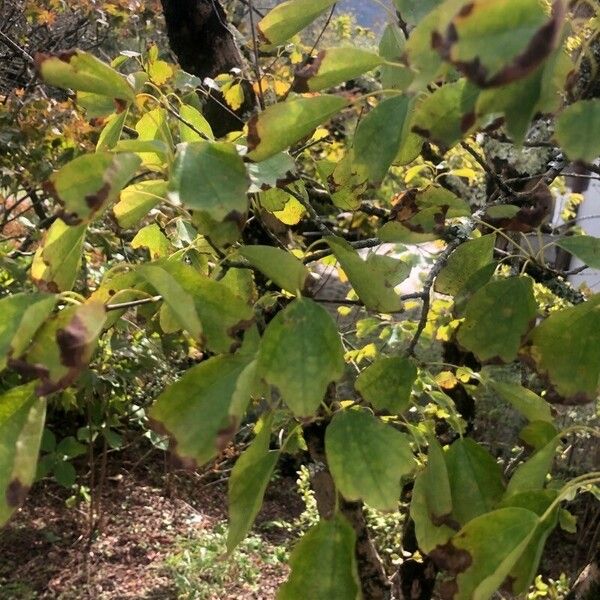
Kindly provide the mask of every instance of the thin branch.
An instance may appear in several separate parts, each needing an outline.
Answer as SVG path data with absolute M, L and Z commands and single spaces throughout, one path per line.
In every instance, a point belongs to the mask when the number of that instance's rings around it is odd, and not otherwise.
M 447 263 L 449 258 L 456 248 L 462 244 L 466 240 L 462 238 L 454 238 L 447 246 L 437 259 L 427 277 L 422 294 L 423 301 L 420 318 L 417 327 L 416 331 L 407 348 L 406 352 L 408 356 L 413 356 L 419 340 L 426 326 L 431 302 L 431 295 L 433 286 L 436 278 L 442 269 Z
M 335 236 L 335 234 L 323 221 L 316 211 L 308 201 L 300 194 L 296 192 L 288 186 L 283 189 L 287 192 L 299 202 L 302 204 L 309 214 L 317 227 L 323 234 L 331 236 Z
M 163 299 L 161 295 L 137 300 L 128 302 L 113 304 L 106 305 L 106 310 L 110 312 L 111 311 L 122 310 L 157 302 L 161 301 Z
M 14 51 L 21 55 L 26 61 L 32 65 L 34 64 L 34 59 L 26 50 L 22 48 L 8 36 L 0 30 L 0 39 L 3 43 Z
M 265 100 L 264 98 L 262 76 L 259 61 L 259 55 L 258 44 L 255 27 L 253 5 L 253 0 L 248 0 L 250 26 L 252 38 L 253 52 L 253 65 L 257 81 L 260 110 L 264 110 L 265 106 Z
M 362 249 L 375 247 L 381 245 L 382 241 L 378 238 L 370 238 L 365 240 L 361 240 L 348 243 L 355 249 Z M 332 249 L 324 249 L 324 250 L 313 252 L 303 258 L 303 263 L 306 264 L 320 260 L 333 254 Z
M 496 184 L 501 191 L 510 196 L 515 195 L 515 191 L 503 181 L 501 177 L 496 173 L 479 153 L 472 147 L 467 142 L 463 141 L 461 145 L 475 160 L 482 168 L 485 172 Z

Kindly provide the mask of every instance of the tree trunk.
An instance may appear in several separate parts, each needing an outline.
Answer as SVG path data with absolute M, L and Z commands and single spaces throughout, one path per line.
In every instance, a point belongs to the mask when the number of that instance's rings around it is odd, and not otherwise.
M 228 25 L 226 14 L 219 0 L 161 0 L 167 28 L 170 45 L 183 69 L 203 80 L 236 69 L 243 73 L 245 69 L 244 61 L 238 48 L 233 34 Z M 242 129 L 244 123 L 243 114 L 254 108 L 255 98 L 250 83 L 245 79 L 243 83 L 245 100 L 241 108 L 235 112 L 227 106 L 221 94 L 211 90 L 204 109 L 204 115 L 210 124 L 216 136 L 220 137 L 231 131 Z
M 364 600 L 391 600 L 391 584 L 387 577 L 380 557 L 370 537 L 361 502 L 349 502 L 340 497 L 339 502 L 339 509 L 353 527 L 356 534 L 356 556 L 360 583 Z M 311 458 L 316 464 L 317 469 L 311 479 L 320 516 L 327 519 L 333 516 L 336 503 L 336 489 L 331 475 L 327 467 L 324 444 L 324 437 L 326 424 L 314 423 L 304 427 L 304 434 Z
M 398 569 L 395 579 L 395 585 L 397 596 L 400 600 L 431 600 L 438 571 L 432 559 L 425 555 L 420 562 L 412 559 L 405 560 Z M 408 518 L 404 528 L 402 539 L 403 549 L 409 552 L 416 552 L 418 548 L 415 532 L 415 525 L 413 520 Z

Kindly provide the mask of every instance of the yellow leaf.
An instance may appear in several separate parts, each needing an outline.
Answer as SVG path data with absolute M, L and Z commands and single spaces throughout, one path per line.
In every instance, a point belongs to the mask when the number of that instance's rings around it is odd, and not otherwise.
M 442 388 L 447 389 L 452 389 L 457 385 L 458 381 L 454 374 L 450 371 L 445 370 L 441 372 L 435 376 L 435 380 L 438 385 Z
M 302 62 L 303 58 L 303 57 L 302 53 L 297 50 L 294 50 L 290 55 L 290 60 L 292 64 L 298 64 Z
M 274 212 L 275 217 L 284 224 L 289 225 L 295 225 L 299 223 L 306 211 L 303 205 L 299 201 L 292 197 L 286 204 L 283 210 Z
M 173 73 L 173 68 L 166 62 L 161 60 L 157 60 L 148 64 L 148 74 L 153 83 L 157 85 L 162 85 L 168 81 L 172 77 Z
M 242 86 L 239 84 L 235 84 L 228 88 L 224 93 L 224 97 L 227 103 L 234 111 L 239 109 L 242 105 L 244 101 L 244 92 Z

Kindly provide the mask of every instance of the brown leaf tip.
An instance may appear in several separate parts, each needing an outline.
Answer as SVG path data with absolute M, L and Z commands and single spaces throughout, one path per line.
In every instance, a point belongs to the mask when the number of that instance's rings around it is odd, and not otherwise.
M 17 507 L 23 503 L 27 495 L 29 490 L 29 486 L 24 485 L 19 479 L 13 479 L 9 484 L 5 492 L 7 504 L 12 507 Z

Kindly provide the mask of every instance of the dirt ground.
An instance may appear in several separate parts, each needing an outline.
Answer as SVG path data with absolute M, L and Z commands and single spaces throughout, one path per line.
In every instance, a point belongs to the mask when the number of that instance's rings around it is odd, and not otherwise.
M 0 534 L 0 600 L 54 599 L 69 600 L 97 599 L 102 600 L 140 599 L 168 600 L 177 598 L 176 590 L 164 567 L 164 559 L 176 549 L 176 540 L 198 534 L 226 519 L 226 483 L 210 473 L 192 474 L 178 472 L 166 475 L 161 460 L 132 470 L 127 462 L 112 466 L 105 483 L 102 498 L 102 521 L 99 532 L 90 539 L 88 506 L 84 503 L 74 508 L 65 507 L 66 491 L 53 483 L 41 483 L 34 487 L 25 504 Z M 295 478 L 284 477 L 269 489 L 258 521 L 289 520 L 301 513 L 303 505 L 296 492 Z M 285 566 L 273 566 L 261 567 L 258 592 L 232 587 L 222 599 L 243 599 L 272 600 L 277 588 L 287 575 Z
M 60 599 L 65 600 L 178 600 L 177 591 L 171 575 L 165 567 L 165 559 L 177 551 L 180 540 L 198 537 L 227 519 L 227 492 L 224 474 L 213 468 L 198 473 L 174 472 L 166 467 L 161 453 L 156 452 L 154 457 L 144 463 L 116 454 L 109 465 L 102 495 L 101 524 L 90 537 L 89 506 L 84 502 L 71 509 L 64 504 L 70 493 L 52 482 L 36 484 L 24 505 L 0 533 L 0 600 Z M 577 516 L 578 533 L 570 533 L 557 529 L 549 539 L 540 571 L 547 577 L 557 578 L 563 571 L 573 578 L 600 542 L 600 505 L 587 494 L 578 499 L 569 507 Z M 292 471 L 269 486 L 263 508 L 257 520 L 258 525 L 274 521 L 292 522 L 304 509 Z M 229 584 L 219 596 L 209 600 L 272 600 L 278 587 L 287 576 L 287 566 L 256 563 L 259 580 L 251 588 L 238 583 Z M 261 537 L 268 543 L 279 545 L 289 540 L 285 529 L 261 529 Z

